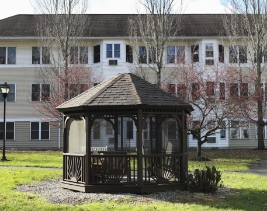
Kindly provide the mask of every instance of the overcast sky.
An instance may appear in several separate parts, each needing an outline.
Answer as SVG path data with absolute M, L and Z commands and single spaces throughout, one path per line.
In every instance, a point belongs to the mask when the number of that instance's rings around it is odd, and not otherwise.
M 136 13 L 136 0 L 90 0 L 90 6 L 89 13 L 94 14 L 131 14 Z M 34 0 L 0 0 L 2 3 L 0 9 L 0 20 L 17 14 L 34 14 L 34 12 L 30 2 Z M 225 8 L 221 4 L 221 0 L 187 0 L 188 2 L 187 7 L 184 13 L 225 13 Z

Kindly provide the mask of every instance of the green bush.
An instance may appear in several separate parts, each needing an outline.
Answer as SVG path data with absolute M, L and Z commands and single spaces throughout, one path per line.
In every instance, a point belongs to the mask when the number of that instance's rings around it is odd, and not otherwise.
M 213 193 L 217 191 L 218 187 L 218 183 L 219 183 L 221 179 L 221 174 L 219 170 L 218 172 L 214 166 L 211 168 L 207 166 L 206 165 L 206 170 L 203 170 L 195 169 L 194 173 L 188 175 L 188 185 L 189 189 L 201 192 L 208 193 Z

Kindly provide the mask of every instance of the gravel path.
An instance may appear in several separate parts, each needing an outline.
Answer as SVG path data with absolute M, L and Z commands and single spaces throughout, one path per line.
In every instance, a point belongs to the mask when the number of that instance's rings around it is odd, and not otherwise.
M 60 179 L 53 179 L 21 186 L 17 187 L 17 191 L 22 192 L 28 192 L 37 194 L 41 197 L 46 198 L 50 203 L 57 204 L 61 204 L 78 205 L 82 204 L 86 202 L 107 202 L 111 200 L 117 201 L 122 199 L 126 199 L 130 203 L 136 204 L 145 203 L 152 203 L 157 201 L 172 202 L 176 201 L 180 201 L 187 197 L 201 196 L 202 197 L 205 195 L 206 198 L 213 198 L 211 199 L 220 198 L 227 198 L 228 193 L 240 193 L 236 191 L 225 187 L 220 187 L 215 194 L 208 194 L 198 193 L 187 191 L 179 191 L 181 190 L 174 191 L 170 191 L 139 195 L 135 194 L 125 193 L 118 194 L 100 193 L 87 193 L 77 192 L 66 189 L 60 188 Z

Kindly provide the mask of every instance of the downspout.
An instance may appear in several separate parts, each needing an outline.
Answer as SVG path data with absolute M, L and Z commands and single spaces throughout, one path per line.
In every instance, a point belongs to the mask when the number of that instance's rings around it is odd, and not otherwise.
M 58 150 L 60 150 L 61 144 L 60 146 L 61 136 L 60 123 L 59 121 L 58 123 Z

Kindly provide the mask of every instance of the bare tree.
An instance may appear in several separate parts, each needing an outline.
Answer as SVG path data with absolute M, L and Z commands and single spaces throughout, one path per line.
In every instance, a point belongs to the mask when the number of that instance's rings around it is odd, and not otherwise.
M 178 0 L 139 0 L 141 7 L 145 12 L 147 14 L 141 14 L 139 9 L 138 11 L 137 9 L 138 15 L 133 17 L 130 21 L 130 39 L 133 51 L 134 56 L 137 58 L 133 60 L 137 62 L 138 70 L 135 69 L 135 72 L 140 76 L 147 80 L 149 76 L 146 73 L 145 69 L 150 69 L 156 76 L 156 81 L 158 86 L 160 87 L 162 83 L 162 72 L 165 64 L 166 56 L 166 50 L 167 46 L 171 45 L 181 29 L 179 24 L 181 16 L 174 15 L 182 12 L 182 1 Z
M 264 140 L 264 126 L 267 125 L 266 116 L 266 100 L 263 96 L 262 82 L 263 83 L 267 81 L 264 81 L 266 76 L 267 52 L 267 0 L 225 0 L 225 2 L 232 11 L 232 15 L 226 15 L 224 21 L 224 25 L 231 45 L 230 49 L 232 52 L 230 56 L 230 62 L 236 63 L 231 67 L 239 70 L 239 79 L 242 83 L 244 76 L 247 77 L 246 72 L 252 73 L 253 77 L 250 78 L 250 82 L 255 89 L 255 92 L 250 94 L 256 95 L 252 98 L 250 98 L 250 103 L 244 104 L 245 105 L 254 105 L 252 106 L 240 106 L 241 111 L 243 111 L 243 117 L 247 119 L 247 120 L 256 124 L 258 128 L 258 149 L 265 149 Z
M 34 5 L 36 12 L 37 32 L 40 38 L 38 44 L 38 48 L 32 50 L 37 54 L 33 56 L 33 63 L 38 64 L 36 71 L 36 83 L 43 85 L 39 87 L 39 97 L 32 96 L 35 100 L 32 104 L 36 110 L 50 118 L 54 118 L 61 119 L 61 115 L 55 108 L 55 107 L 88 88 L 94 83 L 100 82 L 103 78 L 103 74 L 94 75 L 88 64 L 88 51 L 90 44 L 90 42 L 84 38 L 90 34 L 90 21 L 86 13 L 88 6 L 88 0 L 33 0 Z
M 214 135 L 219 131 L 224 131 L 224 136 L 226 133 L 226 128 L 229 124 L 229 119 L 233 118 L 232 114 L 237 111 L 236 96 L 228 96 L 230 89 L 230 83 L 228 83 L 229 72 L 223 63 L 215 62 L 214 65 L 190 64 L 178 64 L 175 73 L 172 74 L 172 78 L 175 83 L 177 83 L 177 92 L 176 94 L 174 84 L 169 84 L 166 88 L 169 93 L 173 94 L 193 106 L 194 110 L 188 118 L 188 133 L 192 135 L 197 141 L 197 149 L 196 158 L 200 161 L 202 160 L 201 153 L 201 146 L 208 141 L 209 136 Z

